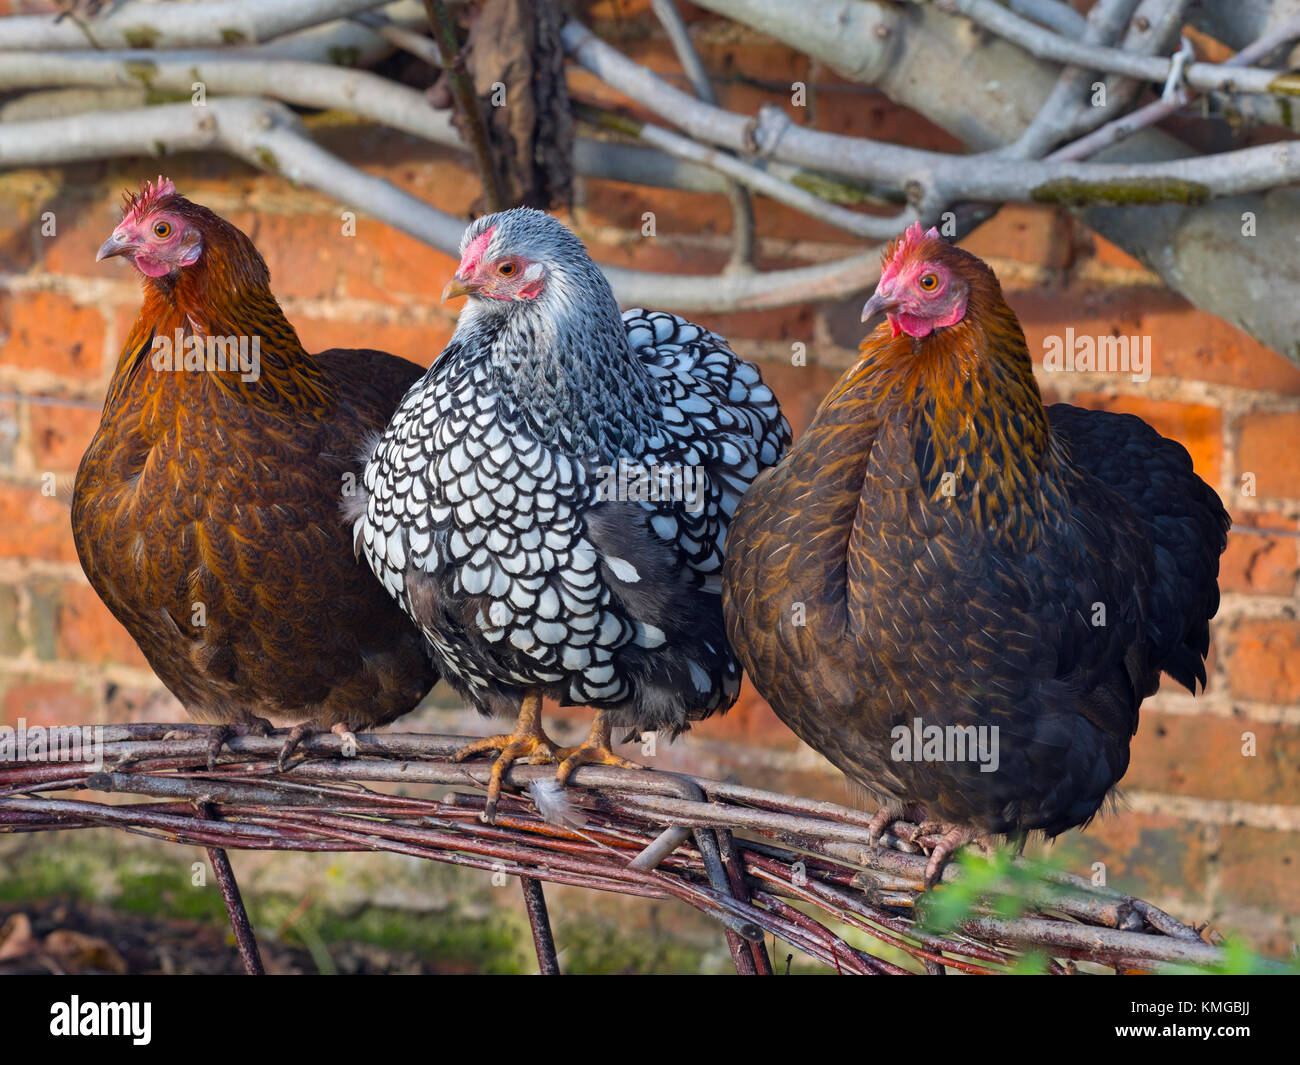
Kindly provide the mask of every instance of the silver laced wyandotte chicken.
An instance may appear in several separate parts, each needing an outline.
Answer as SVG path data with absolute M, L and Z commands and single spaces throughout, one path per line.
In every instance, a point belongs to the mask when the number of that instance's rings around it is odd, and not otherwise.
M 889 250 L 877 290 L 862 315 L 888 317 L 862 344 L 860 357 L 824 400 L 810 427 L 780 464 L 757 478 L 733 519 L 724 574 L 724 603 L 730 640 L 756 687 L 783 721 L 879 804 L 872 835 L 904 816 L 941 835 L 926 867 L 931 884 L 961 844 L 1039 832 L 1048 837 L 1089 822 L 1125 772 L 1142 701 L 1157 689 L 1162 670 L 1190 689 L 1204 684 L 1209 620 L 1218 608 L 1217 573 L 1230 519 L 1216 494 L 1195 473 L 1187 451 L 1133 416 L 1042 404 L 1022 329 L 987 264 L 915 225 Z
M 734 355 L 717 335 L 671 314 L 620 309 L 607 282 L 576 235 L 540 210 L 515 209 L 477 219 L 462 237 L 460 267 L 442 297 L 469 296 L 451 342 L 403 401 L 365 468 L 365 509 L 356 516 L 356 543 L 384 584 L 427 635 L 444 675 L 481 713 L 518 714 L 513 732 L 468 744 L 457 757 L 499 750 L 489 781 L 488 817 L 494 813 L 505 771 L 516 760 L 558 761 L 560 784 L 582 763 L 632 765 L 610 751 L 611 727 L 677 732 L 736 701 L 741 674 L 725 637 L 719 581 L 729 520 L 752 477 L 784 454 L 790 431 L 758 369 Z M 540 717 L 543 696 L 598 711 L 589 736 L 579 747 L 560 748 L 544 733 Z
M 319 728 L 343 731 L 385 723 L 414 708 L 438 678 L 422 636 L 355 555 L 341 503 L 360 480 L 363 445 L 380 431 L 422 368 L 398 357 L 368 349 L 307 354 L 271 292 L 266 264 L 248 237 L 211 211 L 182 197 L 161 177 L 127 200 L 127 214 L 98 252 L 98 259 L 125 256 L 142 278 L 145 299 L 112 376 L 100 426 L 78 468 L 71 519 L 77 551 L 92 587 L 139 645 L 156 674 L 195 719 L 213 724 L 210 763 L 232 732 L 269 732 L 269 716 L 297 724 L 281 754 L 281 765 L 304 735 Z

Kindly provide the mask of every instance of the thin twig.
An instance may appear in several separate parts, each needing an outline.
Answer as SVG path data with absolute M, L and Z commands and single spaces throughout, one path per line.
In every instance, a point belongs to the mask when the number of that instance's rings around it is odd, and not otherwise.
M 1101 127 L 1051 154 L 1048 158 L 1063 161 L 1087 158 L 1178 112 L 1194 97 L 1184 85 L 1171 100 L 1158 99 Z M 1225 66 L 1246 66 L 1268 55 L 1282 46 L 1300 37 L 1300 16 L 1295 16 L 1225 61 Z
M 709 104 L 716 104 L 716 97 L 706 70 L 691 39 L 689 31 L 674 0 L 652 0 L 651 8 L 665 31 L 682 67 L 688 82 L 699 99 Z M 732 253 L 727 269 L 746 271 L 753 270 L 755 245 L 755 221 L 752 201 L 744 186 L 732 179 L 728 183 L 727 194 L 732 210 Z
M 532 877 L 520 876 L 520 882 L 523 895 L 541 975 L 561 975 L 545 898 L 541 883 Z
M 1062 0 L 1009 0 L 1009 8 L 1018 14 L 1031 19 L 1065 36 L 1077 36 L 1083 32 L 1085 23 L 1084 17 Z
M 1072 40 L 1020 18 L 993 0 L 939 0 L 938 7 L 964 16 L 1042 59 L 1109 72 L 1151 83 L 1163 83 L 1170 73 L 1172 59 L 1149 56 Z M 1294 81 L 1282 70 L 1240 69 L 1222 64 L 1197 62 L 1188 65 L 1184 72 L 1188 84 L 1199 91 L 1226 90 L 1260 93 L 1289 92 Z
M 442 55 L 436 43 L 426 36 L 396 23 L 382 13 L 370 12 L 363 12 L 351 17 L 351 21 L 366 27 L 391 44 L 414 56 L 436 69 L 441 69 Z
M 435 42 L 441 55 L 443 76 L 447 78 L 483 188 L 484 202 L 489 213 L 495 213 L 507 207 L 498 170 L 492 152 L 480 101 L 472 80 L 466 71 L 462 46 L 444 0 L 424 0 Z
M 717 834 L 720 853 L 730 883 L 733 896 L 743 902 L 751 902 L 752 896 L 743 861 L 737 848 L 732 833 L 726 829 L 718 829 Z M 737 962 L 737 970 L 743 975 L 773 975 L 764 940 L 746 944 L 749 954 L 748 963 Z
M 214 772 L 205 769 L 206 739 L 201 730 L 180 727 L 178 738 L 161 739 L 168 727 L 144 724 L 106 727 L 103 772 L 52 773 L 45 763 L 15 763 L 0 770 L 0 832 L 68 830 L 100 826 L 213 849 L 312 851 L 386 851 L 473 869 L 517 875 L 526 881 L 547 882 L 639 897 L 678 899 L 724 924 L 739 972 L 771 972 L 762 934 L 773 935 L 840 972 L 903 973 L 898 963 L 848 944 L 838 927 L 858 928 L 891 952 L 911 956 L 916 970 L 1005 971 L 1030 949 L 1050 955 L 1049 972 L 1065 972 L 1071 958 L 1150 971 L 1165 963 L 1218 966 L 1224 955 L 1192 929 L 1157 909 L 1061 873 L 1035 883 L 1017 899 L 1028 915 L 1012 921 L 996 916 L 996 899 L 979 900 L 961 930 L 939 936 L 918 925 L 918 900 L 924 897 L 924 857 L 886 845 L 873 852 L 862 811 L 678 774 L 583 766 L 574 774 L 570 797 L 579 825 L 547 823 L 526 795 L 504 794 L 495 825 L 481 822 L 489 764 L 450 762 L 465 737 L 363 733 L 357 737 L 357 757 L 343 758 L 339 736 L 311 736 L 302 743 L 305 760 L 282 774 L 275 767 L 281 737 L 235 737 Z M 522 788 L 553 773 L 549 767 L 514 766 L 506 776 L 509 788 Z M 659 849 L 653 869 L 642 868 L 636 859 L 668 830 L 679 834 L 671 854 Z M 551 970 L 543 920 L 529 910 L 542 972 Z M 113 803 L 50 797 L 69 788 L 111 792 Z M 965 874 L 955 865 L 945 870 L 940 885 L 955 884 Z M 400 796 L 367 785 L 405 784 Z M 214 819 L 197 814 L 195 804 L 211 805 Z M 694 832 L 695 848 L 681 842 L 681 834 Z M 430 797 L 412 789 L 435 784 Z
M 586 104 L 578 104 L 575 110 L 578 117 L 607 129 L 632 136 L 679 159 L 708 167 L 723 175 L 734 184 L 758 192 L 856 236 L 879 241 L 888 239 L 904 230 L 919 217 L 915 210 L 907 208 L 898 214 L 884 217 L 862 214 L 831 203 L 740 158 L 728 151 L 702 144 L 664 128 Z
M 1024 158 L 1039 158 L 1053 145 L 1102 121 L 1106 110 L 1085 104 L 1094 72 L 1082 67 L 1071 66 L 1062 71 L 1055 87 L 1034 119 L 1017 140 L 1004 151 L 1008 156 Z M 1088 13 L 1082 39 L 1087 44 L 1109 44 L 1120 34 L 1138 0 L 1099 0 Z
M 224 849 L 216 847 L 207 847 L 206 851 L 220 890 L 229 918 L 232 930 L 247 975 L 264 975 L 265 972 L 254 932 L 248 917 L 228 855 Z

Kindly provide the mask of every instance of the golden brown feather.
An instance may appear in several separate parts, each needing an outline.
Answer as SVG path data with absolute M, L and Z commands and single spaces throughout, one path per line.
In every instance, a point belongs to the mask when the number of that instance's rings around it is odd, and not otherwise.
M 348 489 L 359 482 L 363 442 L 382 428 L 421 368 L 382 351 L 332 351 L 309 356 L 269 289 L 267 266 L 246 236 L 214 213 L 181 197 L 162 179 L 129 200 L 127 216 L 100 254 L 128 256 L 144 277 L 144 300 L 110 384 L 100 426 L 81 463 L 74 492 L 72 522 L 79 558 L 92 586 L 135 639 L 158 676 L 197 720 L 247 726 L 262 718 L 350 729 L 385 723 L 415 707 L 437 678 L 418 631 L 356 558 L 340 506 Z M 255 375 L 236 369 L 159 369 L 154 338 L 172 339 L 181 337 L 257 337 L 261 360 Z
M 787 457 L 753 483 L 731 527 L 723 586 L 728 635 L 754 684 L 792 730 L 878 799 L 884 816 L 912 815 L 940 821 L 950 837 L 929 869 L 932 877 L 957 841 L 992 834 L 1057 833 L 1089 821 L 1126 770 L 1141 701 L 1156 689 L 1162 669 L 1190 687 L 1203 682 L 1208 623 L 1218 606 L 1217 569 L 1229 519 L 1216 495 L 1194 473 L 1186 451 L 1133 417 L 1042 404 L 1022 332 L 991 270 L 975 257 L 917 228 L 890 250 L 880 287 L 863 313 L 887 313 Z M 947 746 L 918 749 L 916 723 L 939 731 Z M 988 751 L 962 750 L 984 730 Z

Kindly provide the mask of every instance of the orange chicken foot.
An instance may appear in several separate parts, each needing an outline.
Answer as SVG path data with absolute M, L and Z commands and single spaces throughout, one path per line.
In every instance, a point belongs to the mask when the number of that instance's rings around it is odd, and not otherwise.
M 556 774 L 556 782 L 562 786 L 566 785 L 573 772 L 580 766 L 590 764 L 629 769 L 645 769 L 642 765 L 615 755 L 611 749 L 611 736 L 612 724 L 604 711 L 596 711 L 594 721 L 587 737 L 581 744 L 561 749 L 558 753 L 560 764 Z
M 463 747 L 453 755 L 452 761 L 459 762 L 486 751 L 500 751 L 499 756 L 493 764 L 489 780 L 484 819 L 489 823 L 493 823 L 505 773 L 516 762 L 527 764 L 539 764 L 558 761 L 561 750 L 543 731 L 541 720 L 542 700 L 540 694 L 530 693 L 524 697 L 519 714 L 512 732 L 476 740 Z

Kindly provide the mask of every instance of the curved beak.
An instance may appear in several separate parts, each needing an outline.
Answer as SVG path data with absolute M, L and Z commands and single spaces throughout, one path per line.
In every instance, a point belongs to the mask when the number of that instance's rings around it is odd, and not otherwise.
M 877 290 L 871 298 L 864 304 L 861 315 L 861 321 L 865 323 L 877 317 L 881 314 L 888 314 L 900 308 L 903 302 L 890 295 Z
M 463 280 L 456 274 L 447 284 L 442 291 L 441 298 L 442 302 L 462 296 L 468 296 L 477 293 L 481 286 L 475 282 Z
M 107 258 L 122 255 L 134 249 L 134 244 L 129 240 L 114 233 L 99 248 L 96 257 L 96 262 L 100 262 Z

